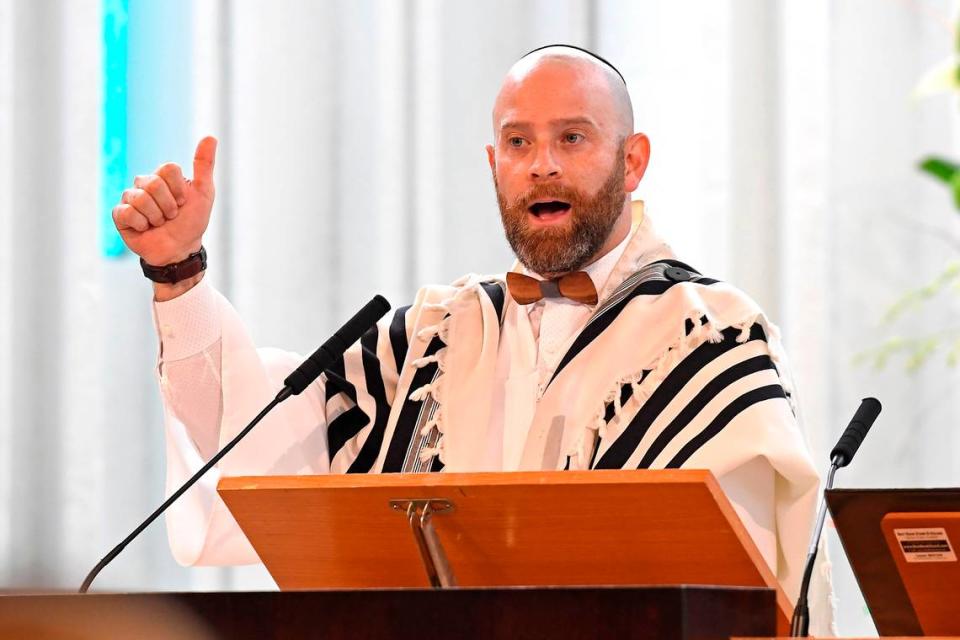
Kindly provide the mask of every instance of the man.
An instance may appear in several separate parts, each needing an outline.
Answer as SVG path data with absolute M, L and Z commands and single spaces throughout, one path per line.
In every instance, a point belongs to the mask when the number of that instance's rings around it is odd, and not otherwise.
M 219 465 L 221 474 L 241 474 L 693 467 L 713 470 L 789 597 L 796 599 L 819 483 L 795 420 L 790 383 L 776 329 L 747 295 L 681 264 L 629 198 L 644 175 L 650 152 L 647 136 L 633 132 L 632 104 L 623 79 L 612 66 L 586 51 L 554 45 L 524 56 L 508 73 L 493 108 L 494 144 L 486 147 L 506 235 L 520 263 L 505 277 L 466 276 L 449 286 L 422 288 L 415 302 L 369 333 L 303 394 L 280 406 Z M 300 356 L 254 347 L 231 306 L 203 280 L 201 242 L 214 197 L 213 170 L 216 141 L 206 137 L 197 148 L 192 182 L 172 163 L 136 180 L 113 212 L 117 226 L 130 249 L 141 256 L 146 274 L 157 279 L 158 266 L 181 263 L 179 282 L 155 284 L 155 312 L 161 340 L 159 374 L 166 412 L 169 487 L 179 485 L 270 400 Z M 215 475 L 173 507 L 168 520 L 173 553 L 184 564 L 256 562 L 256 557 L 214 491 Z

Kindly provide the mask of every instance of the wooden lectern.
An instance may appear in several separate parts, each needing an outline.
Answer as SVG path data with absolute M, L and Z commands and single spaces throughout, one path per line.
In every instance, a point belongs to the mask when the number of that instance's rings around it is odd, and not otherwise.
M 903 635 L 953 636 L 960 634 L 960 618 L 957 614 L 960 597 L 960 561 L 956 546 L 960 536 L 960 488 L 910 489 L 834 489 L 827 492 L 827 501 L 839 536 L 879 633 L 884 636 Z
M 491 587 L 525 585 L 721 585 L 770 588 L 776 591 L 778 631 L 786 632 L 792 606 L 712 474 L 706 470 L 595 471 L 231 477 L 221 479 L 217 489 L 281 590 L 348 588 L 441 587 Z

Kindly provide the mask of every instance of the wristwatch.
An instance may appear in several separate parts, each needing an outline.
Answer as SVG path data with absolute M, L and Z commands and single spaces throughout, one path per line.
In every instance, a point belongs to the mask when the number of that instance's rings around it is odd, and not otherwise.
M 207 265 L 207 255 L 205 249 L 202 245 L 199 251 L 191 254 L 183 261 L 162 266 L 156 266 L 150 265 L 140 258 L 140 264 L 144 275 L 153 282 L 171 284 L 193 277 L 206 269 Z

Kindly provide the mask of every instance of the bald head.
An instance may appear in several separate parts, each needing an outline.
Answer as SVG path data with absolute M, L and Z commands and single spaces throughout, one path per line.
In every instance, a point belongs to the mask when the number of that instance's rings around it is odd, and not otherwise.
M 564 46 L 550 46 L 527 55 L 510 68 L 497 97 L 493 111 L 494 141 L 486 149 L 506 236 L 520 261 L 539 275 L 549 277 L 576 270 L 607 253 L 628 235 L 632 220 L 629 194 L 637 188 L 646 168 L 650 151 L 649 139 L 642 133 L 634 133 L 630 99 L 623 80 L 612 67 L 588 53 Z
M 554 101 L 554 106 L 571 110 L 588 109 L 590 117 L 596 118 L 601 127 L 622 140 L 633 132 L 633 112 L 631 100 L 623 79 L 613 68 L 588 53 L 565 46 L 552 46 L 537 50 L 517 61 L 508 72 L 495 102 L 493 113 L 494 134 L 498 135 L 508 112 L 517 107 L 519 102 L 532 105 L 530 93 L 537 93 L 539 98 Z

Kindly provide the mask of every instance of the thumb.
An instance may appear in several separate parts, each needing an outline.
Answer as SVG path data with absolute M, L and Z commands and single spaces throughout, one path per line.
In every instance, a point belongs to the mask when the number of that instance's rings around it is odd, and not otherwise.
M 196 149 L 193 166 L 193 182 L 198 188 L 211 189 L 213 184 L 213 174 L 215 163 L 216 150 L 218 143 L 217 139 L 211 136 L 207 136 L 200 141 Z

